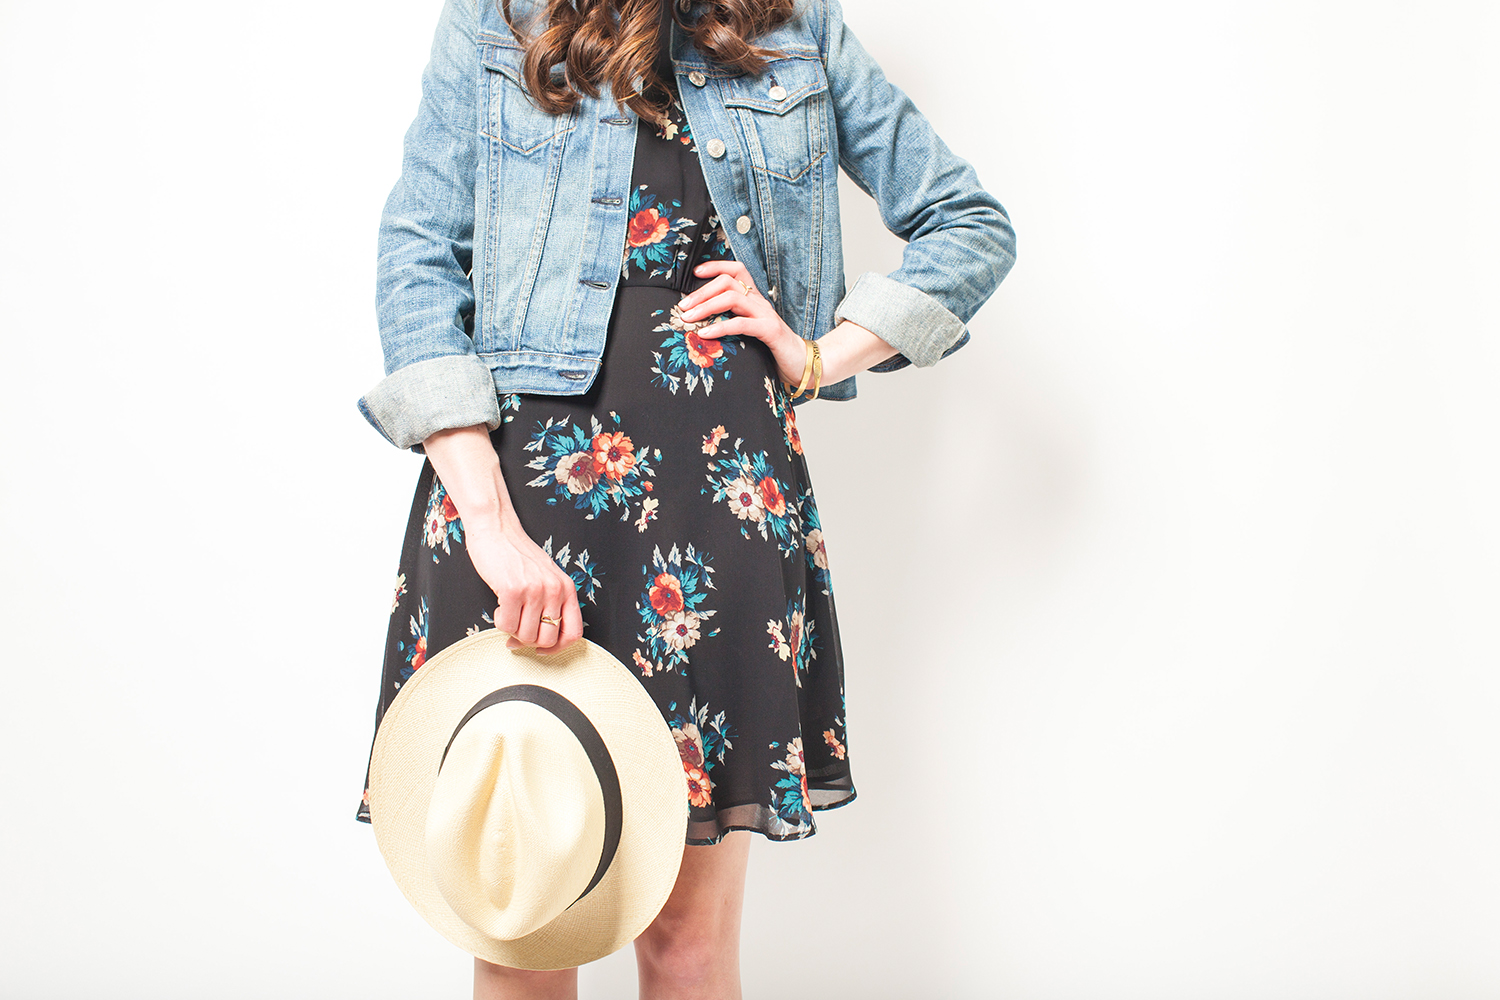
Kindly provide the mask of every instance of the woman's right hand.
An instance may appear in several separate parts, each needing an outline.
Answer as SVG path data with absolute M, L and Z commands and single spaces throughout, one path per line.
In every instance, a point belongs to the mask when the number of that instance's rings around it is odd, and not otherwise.
M 496 529 L 487 526 L 476 530 L 465 524 L 465 546 L 477 572 L 496 594 L 497 605 L 493 616 L 495 626 L 511 635 L 507 642 L 508 649 L 533 644 L 542 653 L 555 652 L 582 636 L 583 626 L 575 583 L 512 519 Z
M 582 636 L 583 627 L 575 582 L 526 534 L 514 512 L 487 426 L 481 425 L 437 431 L 423 440 L 424 451 L 457 510 L 463 527 L 465 548 L 479 576 L 496 593 L 495 627 L 510 634 L 508 649 L 532 644 L 542 653 L 555 652 Z

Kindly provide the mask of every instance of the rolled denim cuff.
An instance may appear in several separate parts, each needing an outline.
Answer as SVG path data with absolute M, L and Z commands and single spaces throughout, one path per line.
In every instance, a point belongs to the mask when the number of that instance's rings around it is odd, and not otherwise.
M 933 297 L 911 286 L 876 272 L 866 272 L 860 275 L 834 311 L 834 324 L 848 320 L 874 333 L 899 351 L 899 355 L 872 367 L 871 371 L 892 371 L 909 363 L 922 367 L 930 366 L 967 340 L 965 323 Z
M 395 446 L 421 452 L 420 443 L 429 435 L 440 430 L 484 424 L 492 431 L 500 426 L 502 419 L 494 380 L 487 363 L 473 355 L 447 355 L 405 366 L 388 375 L 358 401 L 359 409 L 372 426 Z

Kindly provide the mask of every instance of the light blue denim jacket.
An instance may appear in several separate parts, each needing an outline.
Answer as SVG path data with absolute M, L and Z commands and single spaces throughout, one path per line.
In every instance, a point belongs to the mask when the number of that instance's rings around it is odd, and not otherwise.
M 421 104 L 405 137 L 402 173 L 386 203 L 380 226 L 377 305 L 386 376 L 358 401 L 363 414 L 392 444 L 419 452 L 422 439 L 440 429 L 501 422 L 500 396 L 510 393 L 575 394 L 587 390 L 599 370 L 625 241 L 637 116 L 616 104 L 606 86 L 598 99 L 582 98 L 571 113 L 553 117 L 532 105 L 519 84 L 522 51 L 494 0 L 446 0 L 423 79 Z M 796 17 L 756 41 L 785 54 L 753 76 L 708 61 L 674 23 L 671 48 L 683 108 L 696 142 L 711 199 L 724 222 L 731 250 L 792 330 L 815 339 L 846 318 L 876 333 L 901 352 L 872 371 L 931 365 L 968 341 L 967 323 L 1013 265 L 1015 237 L 1004 209 L 980 184 L 970 163 L 952 153 L 902 90 L 891 84 L 845 24 L 838 0 L 797 0 Z M 877 202 L 884 224 L 907 242 L 900 267 L 887 275 L 865 272 L 845 291 L 837 186 L 839 166 Z M 512 14 L 523 27 L 544 6 L 537 0 L 515 0 Z M 852 377 L 823 387 L 819 398 L 854 398 Z

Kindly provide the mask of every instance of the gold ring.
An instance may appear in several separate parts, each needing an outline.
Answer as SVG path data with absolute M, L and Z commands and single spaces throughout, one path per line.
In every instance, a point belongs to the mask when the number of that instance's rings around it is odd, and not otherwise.
M 738 283 L 739 283 L 744 291 L 745 296 L 749 296 L 751 293 L 751 288 L 742 281 L 738 279 L 734 279 Z
M 556 619 L 549 616 L 540 616 L 540 621 L 560 627 L 561 623 L 560 619 Z

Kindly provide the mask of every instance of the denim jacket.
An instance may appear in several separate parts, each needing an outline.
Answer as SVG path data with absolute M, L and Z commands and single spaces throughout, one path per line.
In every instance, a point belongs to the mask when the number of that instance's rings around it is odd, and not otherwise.
M 532 105 L 521 85 L 522 49 L 493 0 L 446 0 L 423 78 L 419 110 L 405 137 L 401 174 L 385 205 L 379 232 L 377 307 L 386 376 L 358 401 L 362 413 L 394 446 L 420 451 L 423 438 L 445 428 L 501 424 L 500 396 L 510 393 L 575 394 L 587 391 L 599 369 L 625 242 L 637 116 L 616 103 L 605 85 L 597 99 L 582 97 L 571 112 L 553 117 Z M 670 47 L 683 109 L 695 138 L 705 179 L 734 254 L 793 331 L 813 339 L 847 319 L 875 333 L 900 351 L 872 371 L 931 365 L 968 341 L 967 323 L 1013 265 L 1015 237 L 1004 209 L 980 184 L 970 163 L 952 153 L 906 95 L 886 78 L 844 23 L 838 0 L 797 0 L 795 17 L 756 41 L 783 54 L 755 76 L 710 62 L 674 23 Z M 840 232 L 837 179 L 840 167 L 877 202 L 885 226 L 906 241 L 901 267 L 889 274 L 864 273 L 846 291 Z M 523 27 L 546 6 L 540 0 L 514 0 L 513 15 Z M 821 388 L 820 398 L 853 399 L 852 377 Z

